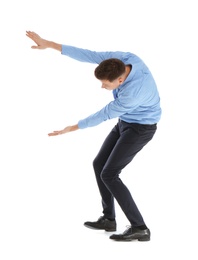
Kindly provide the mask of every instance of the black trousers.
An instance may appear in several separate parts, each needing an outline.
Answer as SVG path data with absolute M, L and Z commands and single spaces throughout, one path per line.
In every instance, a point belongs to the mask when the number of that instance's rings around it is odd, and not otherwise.
M 127 218 L 131 224 L 135 227 L 145 225 L 143 218 L 129 190 L 126 186 L 122 181 L 119 176 L 122 170 L 125 166 L 131 162 L 134 157 L 153 137 L 155 133 L 157 128 L 157 124 L 149 125 L 144 125 L 132 123 L 127 123 L 123 121 L 119 120 L 118 122 L 106 138 L 99 152 L 93 162 L 93 166 L 95 173 L 97 182 L 101 196 L 102 200 L 103 214 L 106 218 L 110 218 L 114 219 L 115 215 L 114 198 L 115 198 Z

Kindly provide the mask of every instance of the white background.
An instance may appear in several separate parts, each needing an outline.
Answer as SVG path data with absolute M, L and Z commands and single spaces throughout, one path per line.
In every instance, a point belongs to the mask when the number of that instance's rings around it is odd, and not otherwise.
M 197 218 L 197 157 L 197 63 L 198 53 L 197 26 L 198 22 L 196 0 L 170 0 L 166 1 L 156 0 L 133 0 L 111 1 L 105 0 L 37 1 L 7 0 L 0 3 L 0 64 L 1 68 L 0 89 L 0 260 L 7 260 L 56 260 L 81 258 L 86 259 L 106 259 L 110 258 L 151 259 L 197 259 Z M 89 230 L 83 226 L 84 221 L 95 220 L 102 214 L 100 199 L 92 167 L 92 162 L 102 142 L 117 120 L 111 120 L 96 127 L 83 130 L 56 137 L 48 137 L 48 132 L 61 129 L 68 125 L 73 124 L 101 108 L 112 99 L 112 93 L 100 88 L 100 83 L 94 77 L 93 72 L 96 65 L 78 62 L 62 55 L 54 50 L 31 50 L 33 43 L 25 34 L 26 30 L 36 31 L 41 37 L 57 42 L 98 51 L 116 50 L 133 52 L 142 58 L 153 73 L 159 89 L 163 113 L 155 137 L 123 172 L 121 177 L 131 191 L 152 233 L 152 239 L 149 243 L 131 242 L 115 242 L 110 240 L 108 232 Z M 129 223 L 116 203 L 118 229 L 118 233 L 123 232 Z

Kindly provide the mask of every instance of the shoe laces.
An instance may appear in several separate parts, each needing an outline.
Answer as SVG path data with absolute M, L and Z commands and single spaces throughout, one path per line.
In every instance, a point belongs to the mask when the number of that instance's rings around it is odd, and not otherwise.
M 127 224 L 126 229 L 123 233 L 124 236 L 127 232 L 128 234 L 128 232 L 131 228 L 132 231 L 132 226 L 131 225 L 128 225 Z

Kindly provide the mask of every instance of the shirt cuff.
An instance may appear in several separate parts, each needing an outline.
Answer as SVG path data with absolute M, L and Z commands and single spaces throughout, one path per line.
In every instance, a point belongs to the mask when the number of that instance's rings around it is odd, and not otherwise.
M 79 129 L 83 129 L 87 128 L 86 121 L 84 120 L 79 120 L 78 125 Z

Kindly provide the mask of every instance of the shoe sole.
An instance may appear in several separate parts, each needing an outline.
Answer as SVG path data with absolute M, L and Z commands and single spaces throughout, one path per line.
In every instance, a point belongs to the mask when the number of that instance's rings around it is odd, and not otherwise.
M 88 228 L 96 230 L 104 230 L 108 232 L 112 232 L 116 231 L 116 228 L 108 229 L 110 228 L 106 229 L 108 228 L 104 229 L 106 228 L 98 228 L 94 227 L 84 224 L 84 226 L 86 226 Z
M 127 242 L 137 240 L 140 242 L 145 242 L 150 241 L 150 237 L 145 237 L 147 236 L 139 238 L 135 238 L 129 239 L 131 238 L 125 239 L 121 239 L 123 238 L 118 239 L 120 238 L 116 239 L 117 238 L 113 239 L 111 238 L 112 240 L 119 241 L 124 241 L 122 242 L 126 241 Z

